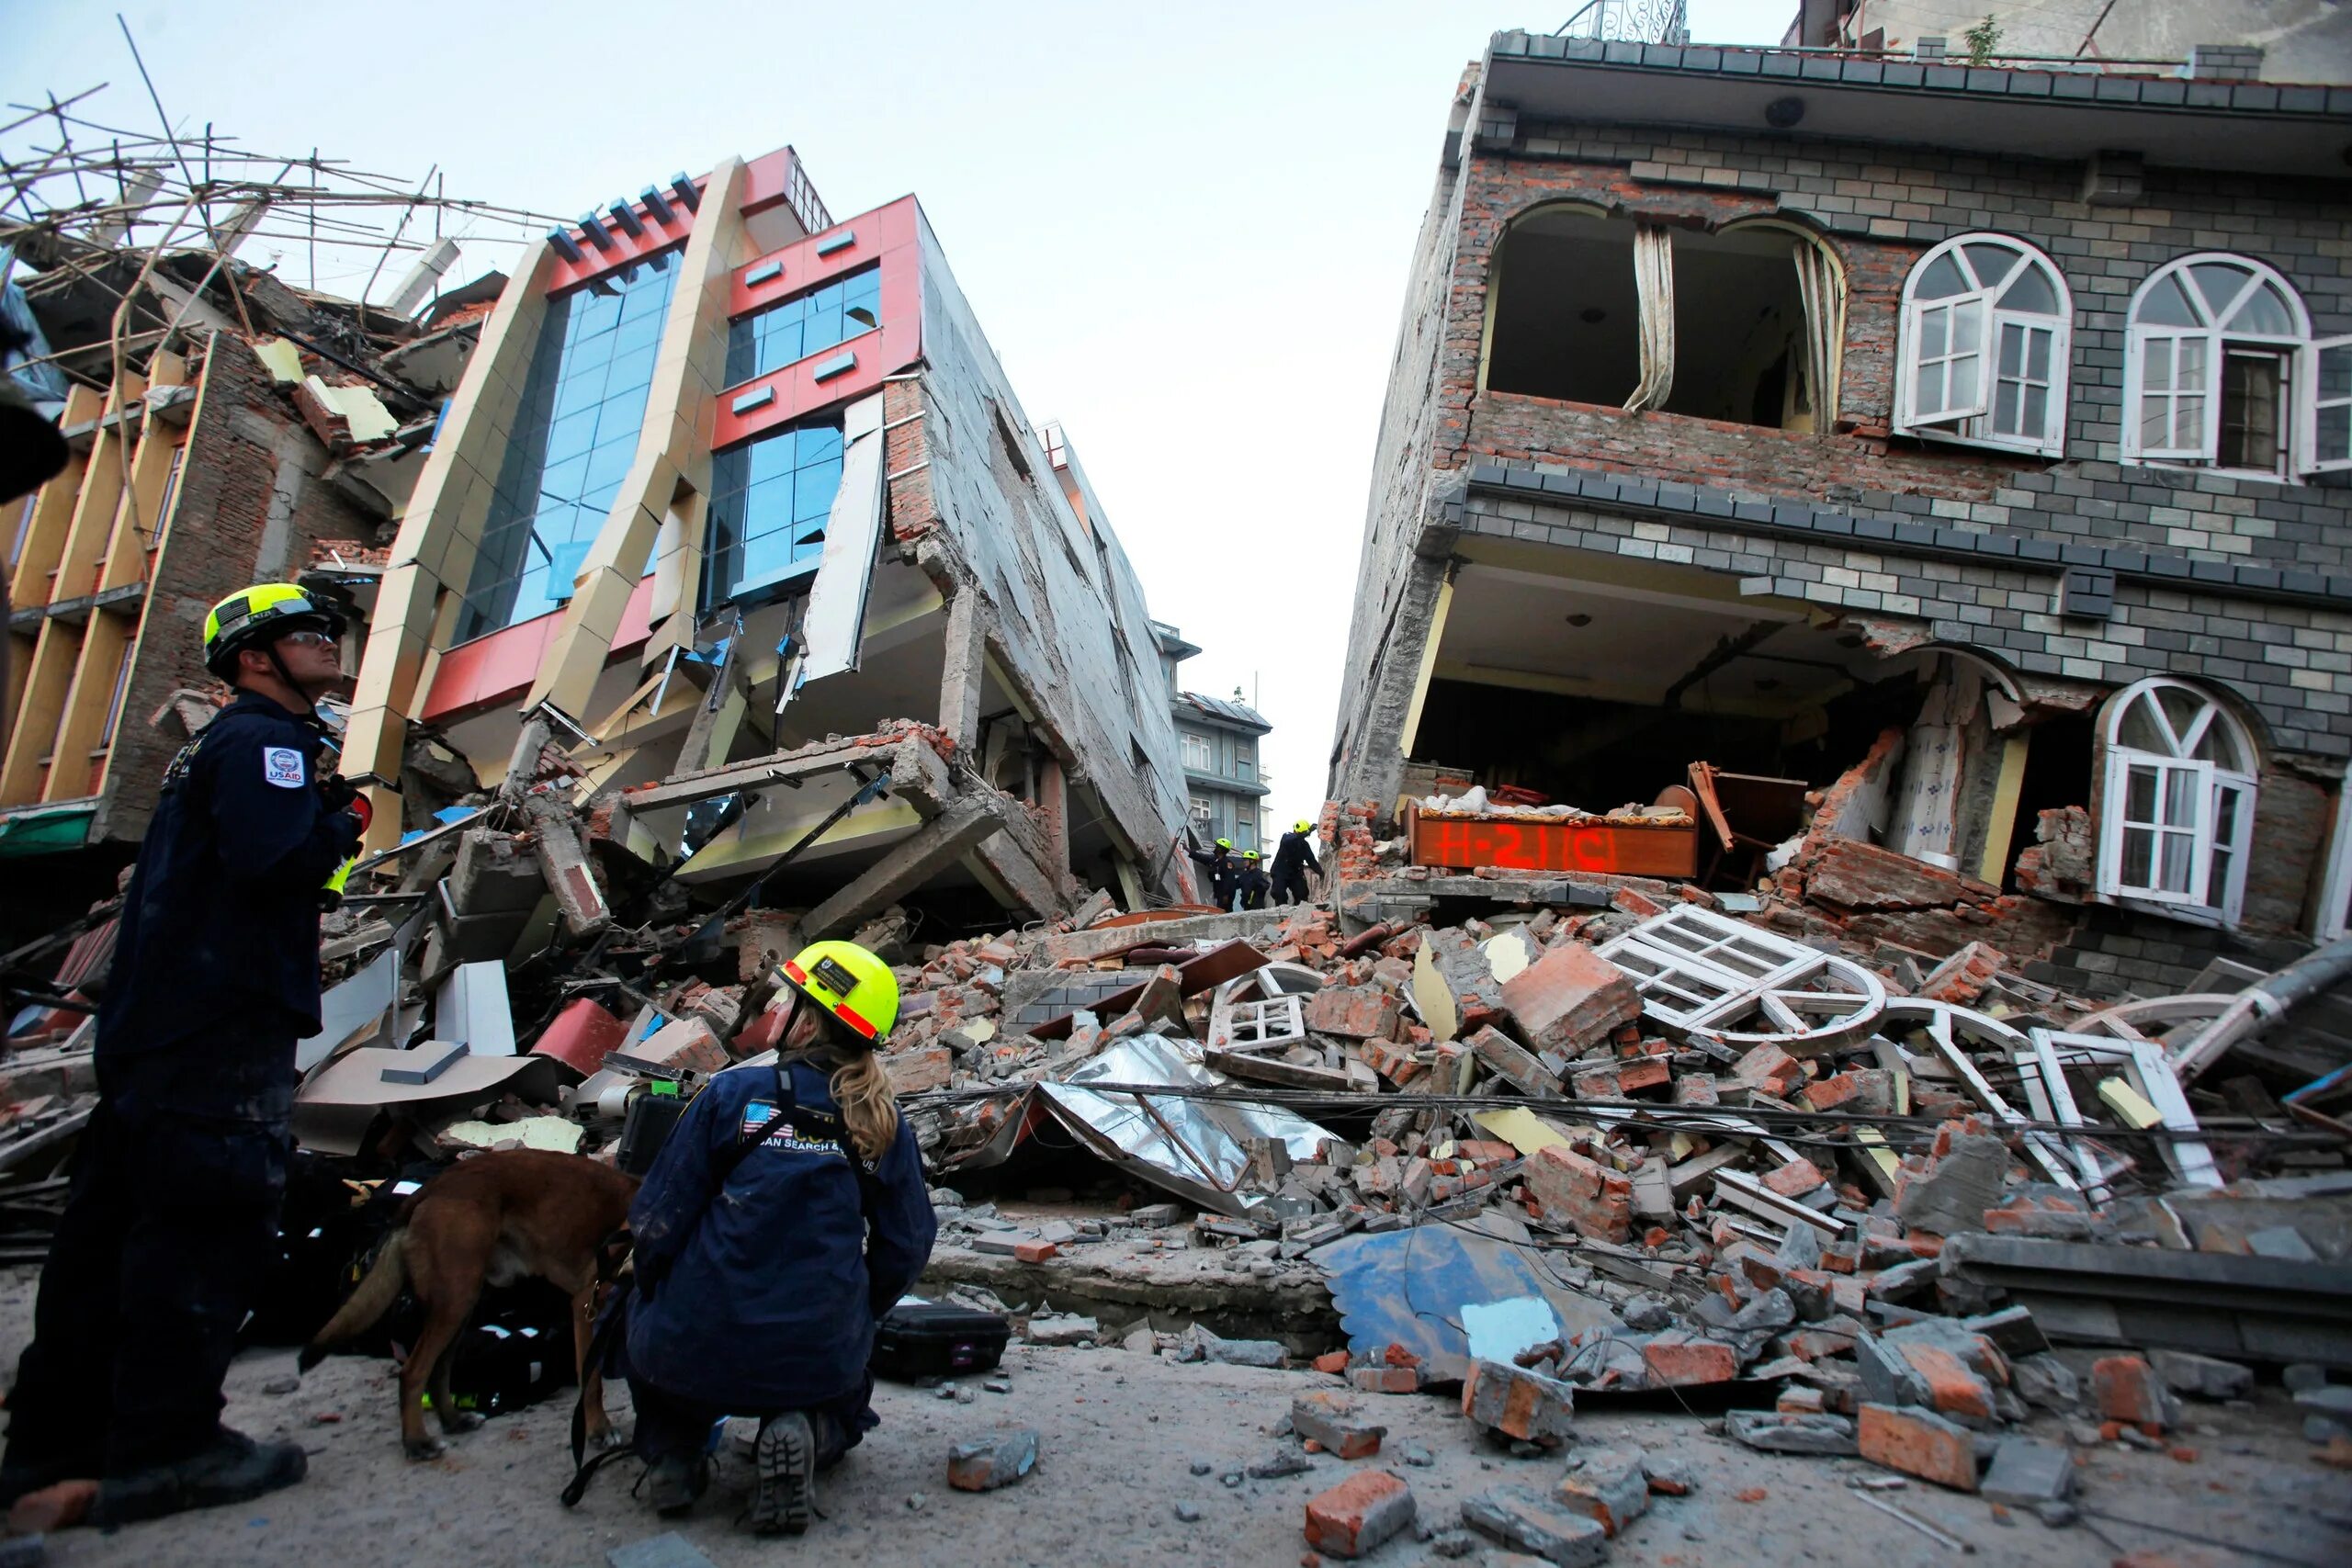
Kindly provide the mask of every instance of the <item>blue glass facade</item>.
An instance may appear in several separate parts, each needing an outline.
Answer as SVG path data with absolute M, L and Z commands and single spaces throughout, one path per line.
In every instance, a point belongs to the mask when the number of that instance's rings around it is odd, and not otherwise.
M 874 265 L 753 315 L 730 321 L 725 385 L 737 386 L 879 326 L 879 267 Z
M 599 531 L 635 456 L 664 321 L 678 271 L 675 253 L 663 253 L 629 270 L 552 299 L 520 397 L 456 637 L 464 641 L 548 612 L 569 597 L 578 565 Z
M 803 424 L 718 453 L 714 457 L 707 598 L 713 604 L 729 601 L 815 565 L 822 551 L 825 526 L 842 473 L 843 436 L 840 423 Z

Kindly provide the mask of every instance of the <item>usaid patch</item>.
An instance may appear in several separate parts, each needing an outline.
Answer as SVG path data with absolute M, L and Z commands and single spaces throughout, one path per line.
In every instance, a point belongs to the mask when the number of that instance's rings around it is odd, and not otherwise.
M 303 787 L 307 782 L 304 759 L 300 750 L 284 748 L 266 748 L 263 752 L 266 780 L 269 784 L 290 789 Z

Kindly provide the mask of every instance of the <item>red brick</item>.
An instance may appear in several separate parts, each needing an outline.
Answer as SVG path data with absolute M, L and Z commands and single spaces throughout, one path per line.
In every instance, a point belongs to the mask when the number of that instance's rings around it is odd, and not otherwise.
M 1672 1080 L 1669 1064 L 1661 1057 L 1645 1057 L 1620 1066 L 1617 1076 L 1622 1092 L 1630 1095 L 1641 1090 L 1665 1086 Z
M 1754 1047 L 1742 1055 L 1732 1070 L 1736 1081 L 1749 1088 L 1760 1089 L 1779 1098 L 1786 1098 L 1804 1078 L 1803 1066 L 1777 1045 L 1764 1043 Z
M 1690 1385 L 1731 1382 L 1737 1376 L 1737 1358 L 1730 1346 L 1716 1341 L 1692 1338 L 1677 1333 L 1657 1336 L 1642 1348 L 1649 1382 L 1654 1386 Z
M 1860 1085 L 1850 1073 L 1840 1073 L 1831 1077 L 1820 1080 L 1806 1086 L 1802 1092 L 1806 1104 L 1818 1112 L 1838 1110 L 1855 1099 L 1860 1091 Z
M 1632 1215 L 1631 1185 L 1625 1179 L 1556 1144 L 1540 1150 L 1523 1168 L 1523 1180 L 1549 1220 L 1568 1224 L 1589 1239 L 1623 1244 L 1630 1238 Z
M 1784 1197 L 1798 1198 L 1813 1191 L 1824 1184 L 1826 1179 L 1816 1166 L 1808 1159 L 1799 1158 L 1767 1174 L 1762 1179 L 1763 1185 Z
M 1341 1349 L 1329 1352 L 1314 1358 L 1311 1364 L 1317 1372 L 1344 1375 L 1349 1369 L 1350 1356 L 1348 1351 Z
M 1023 1240 L 1015 1243 L 1014 1253 L 1017 1261 L 1031 1264 L 1044 1263 L 1059 1255 L 1056 1243 L 1041 1240 Z
M 1928 974 L 1917 995 L 1924 998 L 1962 1006 L 1973 1006 L 2007 963 L 2003 953 L 1984 942 L 1972 942 L 1954 953 Z
M 1925 1411 L 1865 1403 L 1860 1411 L 1858 1437 L 1861 1456 L 1883 1467 L 1962 1491 L 1976 1492 L 1978 1482 L 1973 1439 L 1965 1428 Z
M 2093 1404 L 2101 1417 L 2138 1427 L 2151 1436 L 2161 1432 L 2169 1422 L 2163 1385 L 2146 1360 L 2139 1356 L 2116 1356 L 2096 1360 L 2092 1369 Z
M 1479 1426 L 1509 1437 L 1555 1449 L 1572 1437 L 1574 1408 L 1573 1392 L 1567 1385 L 1523 1369 L 1494 1361 L 1475 1360 L 1464 1383 L 1461 1408 L 1464 1416 Z
M 1317 1551 L 1348 1559 L 1363 1556 L 1412 1524 L 1416 1512 L 1415 1499 L 1403 1479 L 1386 1471 L 1363 1471 L 1306 1503 L 1305 1536 L 1309 1545 Z
M 1675 1079 L 1671 1100 L 1675 1105 L 1714 1106 L 1720 1104 L 1720 1092 L 1717 1079 L 1709 1074 L 1686 1074 Z
M 1589 947 L 1573 940 L 1555 947 L 1501 987 L 1502 1000 L 1533 1048 L 1576 1051 L 1605 1039 L 1611 1031 L 1640 1017 L 1641 1000 L 1630 977 Z
M 1331 1391 L 1317 1391 L 1295 1396 L 1291 1412 L 1292 1428 L 1300 1436 L 1340 1458 L 1351 1460 L 1378 1452 L 1387 1427 L 1363 1420 L 1355 1402 Z
M 1360 1392 L 1390 1394 L 1410 1394 L 1419 1391 L 1419 1373 L 1415 1368 L 1374 1366 L 1355 1368 L 1351 1375 L 1353 1387 Z
M 1401 1012 L 1396 996 L 1376 987 L 1327 987 L 1307 998 L 1303 1008 L 1305 1026 L 1311 1032 L 1355 1039 L 1386 1039 L 1392 1034 Z
M 1991 1390 L 1988 1384 L 1951 1351 L 1930 1345 L 1905 1344 L 1896 1348 L 1905 1362 L 1926 1381 L 1929 1394 L 1929 1406 L 1939 1414 L 1983 1421 L 1993 1419 Z

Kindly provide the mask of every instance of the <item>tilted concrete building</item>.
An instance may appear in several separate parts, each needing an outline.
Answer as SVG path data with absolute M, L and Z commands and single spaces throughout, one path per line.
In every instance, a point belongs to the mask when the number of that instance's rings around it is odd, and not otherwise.
M 1379 443 L 1329 790 L 1383 820 L 1445 778 L 1523 786 L 1598 812 L 1681 784 L 1691 761 L 1830 792 L 1775 886 L 1844 930 L 1934 952 L 1982 936 L 2075 990 L 2180 989 L 2218 953 L 2295 949 L 2352 919 L 2352 558 L 2351 90 L 2168 74 L 1970 68 L 1946 62 L 1545 38 L 1509 32 L 1464 77 L 1414 262 Z M 1762 848 L 1724 863 L 1717 886 L 1753 886 Z
M 912 197 L 835 222 L 787 149 L 649 187 L 549 236 L 517 265 L 447 410 L 374 594 L 344 771 L 392 775 L 413 728 L 422 726 L 468 760 L 484 785 L 503 778 L 526 709 L 550 709 L 554 737 L 587 772 L 600 847 L 724 892 L 769 869 L 814 829 L 825 829 L 765 886 L 763 903 L 813 905 L 804 934 L 833 929 L 920 889 L 949 919 L 1062 910 L 1081 879 L 1117 888 L 1131 905 L 1184 895 L 1188 873 L 1165 853 L 1184 810 L 1179 763 L 1141 590 L 1058 432 L 1050 444 L 1027 421 Z M 893 787 L 824 826 L 880 769 Z M 384 801 L 377 837 L 388 842 L 401 817 Z

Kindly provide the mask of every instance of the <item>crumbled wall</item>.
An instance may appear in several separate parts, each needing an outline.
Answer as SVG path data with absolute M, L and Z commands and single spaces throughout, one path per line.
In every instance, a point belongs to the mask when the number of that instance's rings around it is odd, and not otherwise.
M 1080 782 L 1091 788 L 1152 870 L 1183 819 L 1184 799 L 1178 746 L 1141 589 L 1103 518 L 1095 518 L 1092 538 L 1073 512 L 926 223 L 922 230 L 924 302 L 922 422 L 891 432 L 890 474 L 922 461 L 920 490 L 894 480 L 891 500 L 894 530 L 904 542 L 935 527 L 944 533 L 988 604 L 989 641 L 1041 707 L 1040 720 L 1069 749 Z M 885 417 L 894 421 L 916 412 L 896 387 Z M 1018 465 L 998 428 L 1000 413 L 1018 446 Z
M 146 607 L 109 759 L 105 795 L 92 839 L 137 840 L 153 814 L 162 773 L 185 737 L 146 723 L 175 690 L 210 682 L 201 661 L 202 625 L 211 605 L 236 589 L 257 581 L 291 580 L 308 564 L 313 546 L 322 539 L 373 536 L 374 520 L 322 476 L 331 458 L 243 339 L 222 332 L 212 336 L 204 351 L 198 398 L 176 490 L 147 595 Z

